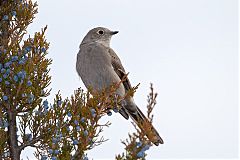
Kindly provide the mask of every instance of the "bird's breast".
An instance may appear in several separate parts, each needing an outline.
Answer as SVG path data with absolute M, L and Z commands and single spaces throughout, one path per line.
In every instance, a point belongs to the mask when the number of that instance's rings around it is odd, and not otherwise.
M 94 46 L 96 47 L 89 46 L 91 47 L 89 47 L 81 48 L 77 58 L 77 71 L 83 82 L 87 88 L 91 88 L 95 90 L 101 90 L 111 85 L 120 81 L 120 79 L 113 69 L 111 62 L 111 58 L 108 52 L 108 50 L 103 47 Z M 120 89 L 120 92 L 124 92 L 124 89 Z

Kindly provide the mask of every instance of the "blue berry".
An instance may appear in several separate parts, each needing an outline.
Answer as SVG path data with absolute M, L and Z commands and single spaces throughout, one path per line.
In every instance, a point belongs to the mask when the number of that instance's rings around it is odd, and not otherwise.
M 109 110 L 107 113 L 108 116 L 111 116 L 112 114 L 111 110 L 110 112 Z
M 57 135 L 60 139 L 63 137 L 62 133 L 61 133 Z
M 3 20 L 8 20 L 8 15 L 4 15 L 3 18 Z
M 24 93 L 23 92 L 22 97 L 27 97 L 27 95 L 28 94 Z
M 46 155 L 42 155 L 41 160 L 47 160 L 48 156 Z
M 17 73 L 18 77 L 21 78 L 22 78 L 23 74 L 22 75 L 22 71 L 21 71 Z
M 89 160 L 87 156 L 86 156 L 82 159 L 85 160 Z
M 24 79 L 26 75 L 26 72 L 22 71 L 18 72 L 17 74 L 20 79 Z
M 83 123 L 84 123 L 85 119 L 83 116 L 80 121 Z
M 8 100 L 8 96 L 4 95 L 3 98 L 4 101 L 7 101 Z
M 10 85 L 10 82 L 9 81 L 5 81 L 5 85 Z
M 76 120 L 74 120 L 74 124 L 77 125 L 78 125 L 79 122 Z
M 53 149 L 49 149 L 48 153 L 49 151 L 49 154 L 53 154 Z
M 114 109 L 113 107 L 113 111 L 116 113 L 118 113 L 119 112 L 118 108 L 115 107 Z
M 16 16 L 17 12 L 16 14 L 16 11 L 12 11 L 12 16 Z
M 4 65 L 5 69 L 6 68 L 10 67 L 11 63 L 12 62 L 6 62 Z
M 144 157 L 144 153 L 145 152 L 141 151 L 137 153 L 137 157 L 139 158 L 143 158 Z
M 72 115 L 71 112 L 68 112 L 67 115 L 69 117 L 73 116 Z
M 57 138 L 53 137 L 52 140 L 53 143 L 57 143 L 58 139 L 57 141 Z
M 1 71 L 2 74 L 6 72 L 6 69 L 4 68 L 2 68 Z
M 53 160 L 57 160 L 57 157 L 54 156 L 50 159 Z
M 26 53 L 27 52 L 31 51 L 31 47 L 29 46 L 28 45 L 25 49 Z
M 78 131 L 80 131 L 80 126 L 77 126 L 76 129 Z
M 45 53 L 46 51 L 46 49 L 44 47 L 40 50 Z
M 150 145 L 145 145 L 142 149 L 142 151 L 145 151 L 149 149 L 150 147 Z
M 60 100 L 59 101 L 58 99 L 57 104 L 59 107 L 62 103 L 62 101 Z
M 54 152 L 56 155 L 60 153 L 60 151 L 59 150 L 55 150 Z
M 6 70 L 6 74 L 9 74 L 11 71 L 9 68 Z
M 28 79 L 27 86 L 32 86 L 32 82 L 29 80 Z
M 25 61 L 24 60 L 20 60 L 18 63 L 21 65 L 25 64 Z
M 16 75 L 15 74 L 13 78 L 15 82 L 18 82 L 18 76 Z
M 79 143 L 78 140 L 73 140 L 73 144 L 76 145 Z
M 35 111 L 35 114 L 38 115 L 39 115 L 40 112 L 39 111 Z
M 6 72 L 4 75 L 3 73 L 3 78 L 5 79 L 9 76 Z
M 96 110 L 95 109 L 91 109 L 91 113 L 94 118 L 96 115 Z
M 43 100 L 43 105 L 46 106 L 48 106 L 48 101 L 46 99 L 44 102 Z
M 136 146 L 138 147 L 142 146 L 142 142 L 136 142 Z
M 49 108 L 49 106 L 44 106 L 45 112 L 46 110 L 46 113 Z
M 18 56 L 13 56 L 11 60 L 13 62 L 17 61 L 18 60 Z
M 22 71 L 23 77 L 24 79 L 26 76 L 26 71 Z
M 28 101 L 28 103 L 32 103 L 34 99 L 34 95 L 33 94 L 29 94 Z
M 88 131 L 86 129 L 84 132 L 84 136 L 88 136 Z
M 0 82 L 2 82 L 2 78 L 0 76 Z

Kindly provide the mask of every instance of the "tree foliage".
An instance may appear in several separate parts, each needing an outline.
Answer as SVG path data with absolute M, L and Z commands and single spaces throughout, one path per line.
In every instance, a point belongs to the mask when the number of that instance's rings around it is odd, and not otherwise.
M 107 90 L 100 93 L 90 94 L 90 91 L 85 91 L 80 88 L 74 91 L 73 95 L 69 98 L 63 98 L 59 91 L 56 95 L 53 101 L 47 100 L 51 90 L 49 86 L 51 82 L 51 76 L 49 75 L 50 65 L 53 61 L 45 56 L 48 54 L 49 43 L 45 39 L 46 26 L 40 32 L 36 32 L 31 38 L 30 34 L 27 39 L 22 39 L 27 33 L 27 26 L 32 22 L 37 11 L 37 3 L 34 3 L 30 0 L 2 0 L 0 3 L 0 98 L 0 158 L 5 159 L 10 158 L 14 160 L 20 159 L 21 151 L 27 147 L 34 147 L 36 150 L 35 155 L 37 159 L 67 159 L 88 159 L 85 151 L 90 150 L 107 140 L 99 135 L 104 128 L 110 126 L 110 121 L 100 125 L 99 119 L 103 116 L 112 114 L 112 111 L 117 112 L 123 98 L 113 95 L 119 84 L 115 84 Z M 146 155 L 145 151 L 151 146 L 150 142 L 141 131 L 134 125 L 136 129 L 136 133 L 130 134 L 127 140 L 123 142 L 126 152 L 115 157 L 119 160 L 132 159 L 145 159 Z M 151 85 L 151 92 L 148 98 L 148 118 L 152 121 L 152 117 L 151 112 L 156 103 L 156 96 Z M 138 87 L 134 87 L 126 96 L 133 94 Z

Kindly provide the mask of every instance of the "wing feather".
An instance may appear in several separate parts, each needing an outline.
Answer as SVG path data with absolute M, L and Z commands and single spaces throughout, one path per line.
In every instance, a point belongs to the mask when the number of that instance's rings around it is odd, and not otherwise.
M 110 48 L 109 49 L 109 53 L 111 57 L 111 59 L 112 65 L 115 71 L 121 80 L 123 80 L 124 77 L 126 79 L 123 82 L 124 87 L 126 90 L 127 91 L 131 89 L 132 87 L 128 78 L 129 77 L 125 77 L 126 75 L 126 73 L 124 68 L 121 62 L 121 61 L 115 52 Z

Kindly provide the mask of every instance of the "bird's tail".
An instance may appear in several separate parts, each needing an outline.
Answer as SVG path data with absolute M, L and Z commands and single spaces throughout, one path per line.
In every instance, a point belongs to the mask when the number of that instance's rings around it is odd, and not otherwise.
M 128 112 L 130 116 L 137 125 L 141 130 L 148 138 L 149 140 L 157 146 L 164 143 L 162 138 L 161 138 L 159 134 L 152 124 L 141 111 L 136 105 L 135 107 L 137 111 L 133 112 Z M 128 108 L 127 106 L 126 108 Z

